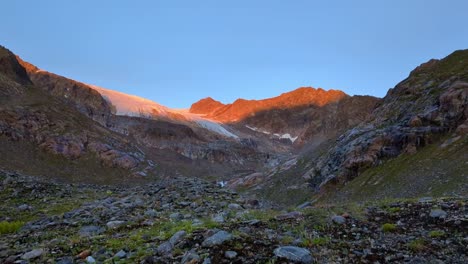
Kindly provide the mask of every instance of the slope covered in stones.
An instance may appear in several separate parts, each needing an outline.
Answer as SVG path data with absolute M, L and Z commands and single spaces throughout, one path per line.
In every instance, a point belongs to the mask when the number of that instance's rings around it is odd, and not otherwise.
M 357 262 L 362 263 L 388 262 L 401 263 L 431 263 L 437 261 L 445 263 L 466 263 L 468 257 L 466 253 L 467 199 L 435 199 L 406 200 L 364 205 L 352 205 L 315 208 L 304 206 L 300 210 L 280 211 L 266 206 L 261 202 L 201 180 L 182 178 L 172 179 L 133 188 L 123 188 L 102 185 L 62 184 L 42 181 L 23 175 L 1 171 L 0 176 L 0 198 L 8 203 L 0 204 L 0 262 L 5 263 L 44 263 L 48 262 L 65 263 L 312 263 L 336 262 L 341 263 Z

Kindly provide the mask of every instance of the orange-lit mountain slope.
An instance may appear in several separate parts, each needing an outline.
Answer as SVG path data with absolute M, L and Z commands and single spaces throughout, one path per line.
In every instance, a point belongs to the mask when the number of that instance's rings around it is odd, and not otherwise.
M 226 123 L 238 122 L 256 113 L 276 109 L 290 109 L 307 106 L 322 107 L 328 104 L 336 102 L 347 96 L 344 92 L 337 90 L 330 90 L 326 91 L 320 88 L 316 89 L 309 87 L 302 87 L 290 92 L 284 93 L 277 97 L 260 100 L 253 100 L 237 99 L 234 103 L 225 105 L 210 98 L 206 98 L 199 101 L 191 106 L 190 112 L 204 115 L 209 118 Z

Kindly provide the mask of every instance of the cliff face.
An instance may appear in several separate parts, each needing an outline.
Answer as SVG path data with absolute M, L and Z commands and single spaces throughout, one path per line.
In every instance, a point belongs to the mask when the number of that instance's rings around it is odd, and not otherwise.
M 319 159 L 314 169 L 310 171 L 312 186 L 316 188 L 327 183 L 345 182 L 359 175 L 370 167 L 376 166 L 386 159 L 396 157 L 404 153 L 415 153 L 425 146 L 437 142 L 443 137 L 450 135 L 457 140 L 466 135 L 468 125 L 467 121 L 468 113 L 468 49 L 455 52 L 441 60 L 432 60 L 423 64 L 412 71 L 409 77 L 390 90 L 373 112 L 369 120 L 350 130 L 342 135 L 328 153 Z
M 37 86 L 42 81 L 37 81 L 38 75 L 28 72 L 32 67 L 25 69 L 15 55 L 4 48 L 0 48 L 0 90 L 2 94 L 0 110 L 0 141 L 2 142 L 0 167 L 30 171 L 41 174 L 48 170 L 53 174 L 69 177 L 69 181 L 75 177 L 81 179 L 86 178 L 88 173 L 100 176 L 102 181 L 111 180 L 109 175 L 129 175 L 147 171 L 153 168 L 146 166 L 150 163 L 154 165 L 137 146 L 120 135 L 104 128 L 89 117 L 95 117 L 94 112 L 76 111 L 82 109 L 64 98 L 53 92 L 63 85 L 70 85 L 76 88 L 71 90 L 70 96 L 78 96 L 77 102 L 84 102 L 82 106 L 89 110 L 94 109 L 93 102 L 101 102 L 97 106 L 101 106 L 104 112 L 108 105 L 92 92 L 70 80 L 52 75 L 46 74 L 44 78 L 58 78 L 54 81 L 49 79 L 51 86 Z
M 73 105 L 78 110 L 89 117 L 103 125 L 106 124 L 112 112 L 112 106 L 96 91 L 85 84 L 39 69 L 35 66 L 23 60 L 17 56 L 16 58 L 19 63 L 26 72 L 28 77 L 35 86 L 42 89 L 53 96 L 61 98 L 69 104 Z

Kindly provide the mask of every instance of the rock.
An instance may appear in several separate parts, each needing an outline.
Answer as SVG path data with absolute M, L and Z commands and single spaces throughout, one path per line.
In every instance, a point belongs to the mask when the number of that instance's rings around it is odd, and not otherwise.
M 86 259 L 86 262 L 89 263 L 96 263 L 96 261 L 92 256 L 88 256 Z
M 433 200 L 433 198 L 431 197 L 423 197 L 419 199 L 418 202 L 421 203 L 425 203 L 432 202 Z
M 447 215 L 448 214 L 444 211 L 440 209 L 432 209 L 430 213 L 430 217 L 435 218 L 445 218 Z
M 73 257 L 65 257 L 60 259 L 55 263 L 58 264 L 73 264 L 74 262 L 74 261 Z
M 83 237 L 87 237 L 96 235 L 100 234 L 104 232 L 104 228 L 97 226 L 83 226 L 79 231 L 79 235 Z
M 286 246 L 282 247 L 279 247 L 274 250 L 275 257 L 276 256 L 280 258 L 284 258 L 290 261 L 301 263 L 312 263 L 313 259 L 309 250 L 303 248 L 292 246 Z
M 231 259 L 235 258 L 238 254 L 236 253 L 238 252 L 232 251 L 226 251 L 224 255 L 226 258 Z
M 177 244 L 178 243 L 183 240 L 184 237 L 185 239 L 186 233 L 187 235 L 186 231 L 182 231 L 184 230 L 180 231 L 179 231 L 174 234 L 169 240 L 169 241 L 173 246 Z
M 114 257 L 115 258 L 122 259 L 126 257 L 127 255 L 127 253 L 123 250 L 121 250 L 115 254 Z
M 203 247 L 210 247 L 220 245 L 227 241 L 231 240 L 233 237 L 231 234 L 225 231 L 220 231 L 218 232 L 204 240 L 202 244 Z
M 242 206 L 238 204 L 232 203 L 228 205 L 228 208 L 232 210 L 242 210 Z
M 165 256 L 171 253 L 173 249 L 173 244 L 172 244 L 168 241 L 167 241 L 158 246 L 158 248 L 156 250 L 157 253 L 162 256 Z
M 159 215 L 157 211 L 153 209 L 148 209 L 150 210 L 146 210 L 144 214 L 146 214 L 144 215 L 152 218 L 157 217 Z
M 200 256 L 193 250 L 192 250 L 185 253 L 182 258 L 181 263 L 185 264 L 188 263 L 199 263 L 200 259 Z
M 118 158 L 114 159 L 114 161 L 113 161 L 115 166 L 118 167 L 125 169 L 131 169 L 137 166 L 138 165 L 138 161 L 133 157 L 127 154 L 124 154 L 124 155 Z
M 17 210 L 23 211 L 27 211 L 32 209 L 32 207 L 26 204 L 23 204 L 17 207 L 19 209 Z
M 169 215 L 170 219 L 178 221 L 176 220 L 180 220 L 183 219 L 183 215 L 181 213 L 175 212 L 177 213 L 173 213 Z
M 85 258 L 91 255 L 91 250 L 85 250 L 83 251 L 76 256 L 81 259 L 87 259 Z
M 212 217 L 212 220 L 215 222 L 220 223 L 224 223 L 225 221 L 223 214 L 217 214 L 216 216 Z
M 276 216 L 275 219 L 280 220 L 296 219 L 300 219 L 303 218 L 303 214 L 301 212 L 293 211 L 294 212 L 290 212 Z
M 208 258 L 205 258 L 202 264 L 212 264 L 211 258 L 207 257 Z
M 419 127 L 423 125 L 421 118 L 417 117 L 419 116 L 413 116 L 415 117 L 411 118 L 408 124 L 411 127 Z
M 116 220 L 114 221 L 110 221 L 105 225 L 110 229 L 116 229 L 122 227 L 124 224 L 125 226 L 125 221 L 120 221 Z
M 33 250 L 28 252 L 22 255 L 21 258 L 24 260 L 29 260 L 37 258 L 43 255 L 44 251 L 43 249 L 35 249 Z
M 305 202 L 297 206 L 298 209 L 303 209 L 309 206 L 311 206 L 312 203 L 310 201 L 306 201 L 308 202 Z
M 346 223 L 346 219 L 342 216 L 336 215 L 332 217 L 332 222 L 338 224 L 340 224 L 341 225 Z

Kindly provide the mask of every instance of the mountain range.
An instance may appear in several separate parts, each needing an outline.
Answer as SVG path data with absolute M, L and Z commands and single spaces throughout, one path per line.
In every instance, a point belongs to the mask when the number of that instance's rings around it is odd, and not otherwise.
M 189 109 L 172 109 L 147 99 L 73 80 L 38 68 L 0 45 L 0 200 L 0 262 L 5 263 L 380 263 L 467 263 L 466 248 L 468 177 L 468 50 L 458 50 L 442 59 L 433 59 L 417 67 L 383 97 L 348 95 L 342 91 L 302 87 L 275 97 L 261 100 L 238 99 L 227 105 L 208 97 L 195 102 Z
M 188 109 L 172 109 L 147 99 L 76 81 L 43 70 L 25 61 L 5 48 L 1 48 L 0 67 L 2 87 L 1 127 L 2 155 L 1 166 L 6 169 L 13 169 L 36 175 L 44 175 L 69 180 L 81 181 L 122 183 L 137 178 L 136 182 L 181 175 L 225 182 L 232 188 L 243 189 L 268 197 L 270 192 L 287 192 L 278 202 L 298 202 L 310 196 L 329 196 L 329 189 L 340 188 L 361 175 L 381 167 L 400 157 L 412 157 L 428 147 L 444 143 L 444 150 L 456 146 L 465 154 L 460 156 L 457 165 L 443 172 L 449 176 L 454 170 L 458 180 L 466 178 L 464 173 L 458 174 L 466 169 L 466 139 L 468 50 L 457 51 L 442 60 L 432 60 L 418 67 L 382 99 L 369 96 L 350 96 L 339 90 L 327 90 L 304 87 L 265 100 L 251 100 L 239 99 L 230 104 L 224 104 L 209 97 L 197 101 Z M 28 159 L 33 165 L 25 169 L 22 163 Z M 466 193 L 466 185 L 462 185 L 456 192 Z M 94 177 L 84 177 L 90 167 Z M 50 164 L 61 164 L 56 169 Z

